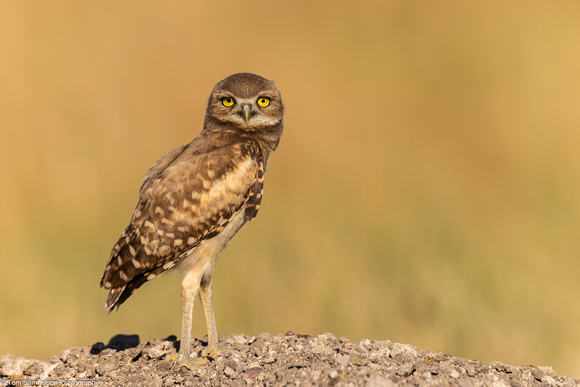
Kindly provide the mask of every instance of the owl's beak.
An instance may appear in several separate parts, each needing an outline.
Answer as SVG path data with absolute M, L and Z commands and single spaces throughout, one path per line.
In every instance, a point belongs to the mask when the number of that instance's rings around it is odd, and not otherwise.
M 246 124 L 249 122 L 250 116 L 250 108 L 247 104 L 243 106 L 243 114 Z

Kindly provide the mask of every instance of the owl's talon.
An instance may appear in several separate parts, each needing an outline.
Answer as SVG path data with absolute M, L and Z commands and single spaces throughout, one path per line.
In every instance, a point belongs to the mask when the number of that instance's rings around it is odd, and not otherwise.
M 178 353 L 173 353 L 175 354 L 166 355 L 165 358 L 166 361 L 176 361 L 179 355 Z
M 197 357 L 193 358 L 190 356 L 185 356 L 178 353 L 165 356 L 165 360 L 170 361 L 176 363 L 193 371 L 196 370 L 201 369 L 210 362 L 209 360 L 203 357 Z
M 226 347 L 220 346 L 216 346 L 218 347 L 208 347 L 204 348 L 201 352 L 201 356 L 215 358 L 219 356 L 219 355 L 228 354 L 232 352 L 232 349 Z

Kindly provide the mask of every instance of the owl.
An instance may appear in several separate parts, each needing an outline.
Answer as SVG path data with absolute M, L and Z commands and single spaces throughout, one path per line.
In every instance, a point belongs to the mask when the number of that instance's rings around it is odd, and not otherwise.
M 104 308 L 109 312 L 123 303 L 142 285 L 165 271 L 176 268 L 182 272 L 182 330 L 178 361 L 186 367 L 196 362 L 191 356 L 191 335 L 193 306 L 198 294 L 207 324 L 208 344 L 203 353 L 219 352 L 212 297 L 212 276 L 218 255 L 228 242 L 246 222 L 252 220 L 259 210 L 263 192 L 264 178 L 269 156 L 277 147 L 283 131 L 283 105 L 280 92 L 272 81 L 251 73 L 237 73 L 227 77 L 216 84 L 210 95 L 202 131 L 194 140 L 171 151 L 163 157 L 148 171 L 140 188 L 138 202 L 129 224 L 112 249 L 100 283 L 101 287 L 110 290 Z

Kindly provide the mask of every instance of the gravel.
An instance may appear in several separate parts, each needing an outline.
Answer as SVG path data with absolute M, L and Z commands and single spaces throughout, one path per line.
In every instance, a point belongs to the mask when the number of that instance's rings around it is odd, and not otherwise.
M 315 337 L 288 332 L 284 335 L 261 334 L 257 336 L 234 335 L 220 338 L 220 343 L 227 349 L 215 358 L 208 358 L 207 364 L 191 370 L 171 361 L 165 360 L 166 356 L 176 353 L 180 344 L 174 335 L 162 340 L 139 343 L 138 335 L 117 335 L 106 344 L 99 342 L 90 346 L 71 348 L 64 351 L 61 356 L 42 361 L 7 355 L 0 358 L 0 385 L 141 386 L 185 386 L 304 385 L 385 387 L 399 385 L 420 386 L 547 386 L 580 386 L 580 381 L 556 374 L 551 367 L 513 366 L 495 362 L 488 364 L 440 353 L 432 353 L 410 345 L 369 339 L 353 341 L 327 333 Z M 198 355 L 206 343 L 197 339 L 193 344 Z

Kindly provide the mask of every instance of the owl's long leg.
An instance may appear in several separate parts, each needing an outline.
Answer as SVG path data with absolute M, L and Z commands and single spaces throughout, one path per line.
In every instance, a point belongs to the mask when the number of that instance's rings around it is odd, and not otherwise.
M 193 365 L 193 360 L 191 357 L 191 341 L 192 319 L 194 302 L 200 287 L 200 280 L 199 276 L 192 272 L 188 272 L 184 277 L 182 283 L 182 330 L 179 354 L 179 360 L 182 365 Z
M 208 346 L 204 352 L 209 354 L 218 351 L 218 338 L 213 306 L 212 295 L 213 297 L 213 287 L 211 277 L 203 279 L 199 290 L 200 298 L 206 322 L 208 338 Z

